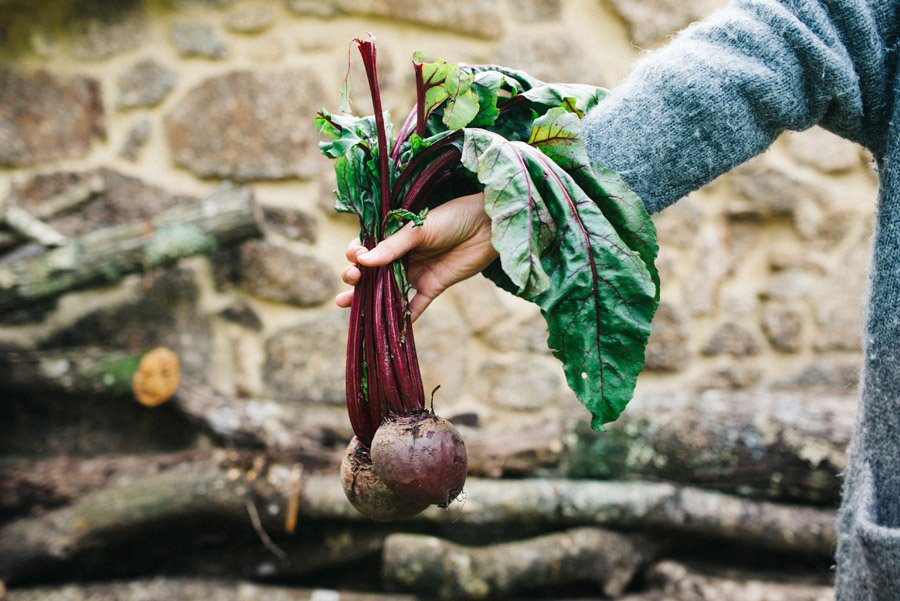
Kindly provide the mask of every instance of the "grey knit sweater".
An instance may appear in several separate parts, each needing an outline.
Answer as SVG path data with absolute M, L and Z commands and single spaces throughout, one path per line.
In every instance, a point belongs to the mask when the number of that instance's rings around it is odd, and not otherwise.
M 859 416 L 850 454 L 838 527 L 837 594 L 839 601 L 900 601 L 900 76 L 897 61 L 900 0 L 740 0 L 685 30 L 663 49 L 647 56 L 585 121 L 587 142 L 593 159 L 618 171 L 644 200 L 651 212 L 658 211 L 724 172 L 766 149 L 783 130 L 802 130 L 817 124 L 871 149 L 877 160 L 880 186 L 865 336 L 865 355 Z

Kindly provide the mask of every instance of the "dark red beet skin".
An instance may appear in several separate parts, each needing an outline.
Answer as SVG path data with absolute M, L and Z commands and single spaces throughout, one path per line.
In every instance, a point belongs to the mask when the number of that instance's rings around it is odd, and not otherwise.
M 395 493 L 379 478 L 374 474 L 368 450 L 360 444 L 358 438 L 354 437 L 348 446 L 341 465 L 341 479 L 345 494 L 352 505 L 363 514 L 375 520 L 384 522 L 411 517 L 423 511 L 430 504 L 406 499 Z
M 423 412 L 406 416 L 390 417 L 381 424 L 374 436 L 370 450 L 374 473 L 392 490 L 405 499 L 445 507 L 462 492 L 467 473 L 467 458 L 465 444 L 458 430 L 449 422 L 431 412 Z

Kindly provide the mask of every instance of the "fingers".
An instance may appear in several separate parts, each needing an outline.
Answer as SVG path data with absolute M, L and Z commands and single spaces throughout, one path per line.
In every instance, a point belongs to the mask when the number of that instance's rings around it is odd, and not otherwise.
M 359 281 L 361 277 L 361 273 L 359 269 L 356 265 L 348 265 L 341 271 L 341 278 L 344 283 L 351 286 L 355 286 Z
M 434 299 L 430 296 L 421 292 L 417 292 L 409 302 L 409 308 L 411 321 L 415 322 L 416 320 L 431 303 Z
M 396 233 L 379 243 L 372 249 L 367 252 L 363 250 L 356 255 L 356 262 L 366 266 L 376 266 L 385 265 L 403 256 L 420 244 L 424 226 L 414 227 L 412 223 L 408 223 Z
M 353 298 L 353 290 L 342 292 L 335 296 L 335 302 L 338 307 L 344 308 L 348 308 L 351 306 Z
M 365 248 L 359 240 L 360 239 L 353 239 L 349 244 L 346 250 L 345 255 L 348 261 L 352 263 L 356 263 L 358 254 L 361 250 L 365 251 Z

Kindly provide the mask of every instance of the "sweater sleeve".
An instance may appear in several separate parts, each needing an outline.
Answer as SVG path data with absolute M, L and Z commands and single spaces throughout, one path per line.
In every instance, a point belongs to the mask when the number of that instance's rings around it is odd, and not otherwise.
M 728 170 L 765 150 L 783 130 L 802 130 L 818 124 L 877 151 L 886 143 L 889 79 L 897 26 L 896 3 L 892 0 L 739 0 L 686 29 L 665 47 L 644 57 L 622 83 L 585 118 L 585 137 L 591 159 L 618 172 L 644 200 L 649 211 L 656 212 Z

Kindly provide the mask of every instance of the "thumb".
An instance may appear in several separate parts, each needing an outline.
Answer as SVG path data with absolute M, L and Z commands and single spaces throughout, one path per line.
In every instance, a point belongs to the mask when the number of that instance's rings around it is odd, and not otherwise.
M 413 223 L 409 223 L 394 234 L 379 243 L 371 250 L 360 249 L 357 260 L 360 264 L 371 267 L 385 265 L 403 256 L 421 243 L 423 226 L 414 227 Z

